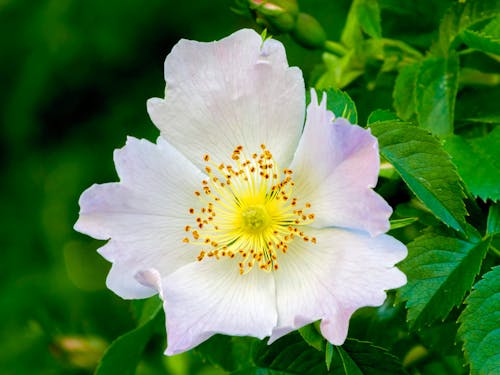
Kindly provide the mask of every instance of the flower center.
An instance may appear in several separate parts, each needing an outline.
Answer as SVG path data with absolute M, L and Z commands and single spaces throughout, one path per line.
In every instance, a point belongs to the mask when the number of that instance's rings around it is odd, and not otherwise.
M 260 205 L 261 206 L 252 206 L 245 209 L 241 212 L 241 225 L 242 231 L 246 232 L 250 234 L 255 234 L 262 233 L 267 227 L 271 220 L 267 212 L 266 208 Z
M 193 226 L 188 225 L 183 229 L 191 235 L 182 240 L 186 243 L 191 243 L 202 248 L 197 258 L 200 262 L 206 256 L 218 259 L 222 257 L 239 258 L 238 264 L 241 274 L 248 272 L 256 263 L 260 269 L 269 271 L 278 269 L 278 253 L 286 253 L 290 242 L 298 238 L 306 242 L 316 243 L 316 238 L 307 236 L 302 228 L 314 221 L 314 214 L 308 212 L 311 206 L 308 202 L 299 208 L 299 200 L 293 193 L 292 171 L 288 168 L 280 171 L 271 153 L 265 145 L 261 145 L 261 154 L 254 153 L 248 157 L 244 155 L 242 146 L 238 146 L 233 152 L 231 157 L 235 165 L 215 164 L 208 155 L 204 155 L 206 179 L 202 181 L 201 190 L 193 192 L 202 202 L 201 209 L 190 208 L 189 212 L 194 218 Z

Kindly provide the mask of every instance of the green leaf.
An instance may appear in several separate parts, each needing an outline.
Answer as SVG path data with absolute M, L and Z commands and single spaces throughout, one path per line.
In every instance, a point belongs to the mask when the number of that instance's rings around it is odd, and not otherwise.
M 464 43 L 469 47 L 486 53 L 490 53 L 500 55 L 500 40 L 490 35 L 475 31 L 471 30 L 465 30 L 461 33 L 461 37 Z
M 487 220 L 487 235 L 492 235 L 499 234 L 500 232 L 500 204 L 494 204 L 490 206 L 488 215 Z
M 500 100 L 500 91 L 497 87 L 487 88 L 479 88 L 475 87 L 468 90 L 461 90 L 460 95 L 460 105 L 456 107 L 455 119 L 466 122 L 500 124 L 500 108 L 497 104 Z
M 104 355 L 95 371 L 95 375 L 112 375 L 117 374 L 124 375 L 133 375 L 146 345 L 155 331 L 156 326 L 163 315 L 159 313 L 162 307 L 161 301 L 157 298 L 153 298 L 145 302 L 140 318 L 140 325 L 133 330 L 119 337 L 111 343 Z
M 352 124 L 357 124 L 357 112 L 356 107 L 353 101 L 348 94 L 338 89 L 330 89 L 326 91 L 327 95 L 327 108 L 334 113 L 336 117 L 341 117 L 346 119 Z
M 449 57 L 430 57 L 425 59 L 421 64 L 417 76 L 415 94 L 416 111 L 418 120 L 420 126 L 439 136 L 444 136 L 453 133 L 454 116 L 456 95 L 458 88 L 458 77 L 459 63 L 456 53 L 450 53 Z
M 354 2 L 357 3 L 357 14 L 359 23 L 363 31 L 371 37 L 374 38 L 381 38 L 382 35 L 381 24 L 380 8 L 377 0 L 362 0 Z
M 412 224 L 417 221 L 418 221 L 418 217 L 409 217 L 411 218 L 396 219 L 390 220 L 390 230 L 392 230 L 402 228 Z
M 381 155 L 392 164 L 409 187 L 426 207 L 442 222 L 456 230 L 464 232 L 465 228 L 465 217 L 467 213 L 463 201 L 464 195 L 459 181 L 459 177 L 454 166 L 438 141 L 424 130 L 401 122 L 393 121 L 375 123 L 370 125 L 373 134 L 378 138 Z
M 500 127 L 484 137 L 469 139 L 456 135 L 446 139 L 444 145 L 445 150 L 451 155 L 452 161 L 456 166 L 461 177 L 469 190 L 475 197 L 479 197 L 484 200 L 491 199 L 495 201 L 500 199 Z
M 299 374 L 304 375 L 320 375 L 328 373 L 324 360 L 324 354 L 309 345 L 302 339 L 300 335 L 294 332 L 278 340 L 271 345 L 267 345 L 262 342 L 255 354 L 255 363 L 253 367 L 234 372 L 231 374 L 244 375 L 295 375 Z
M 306 343 L 318 350 L 322 351 L 324 346 L 325 340 L 321 334 L 318 331 L 313 322 L 299 329 L 299 333 L 302 337 Z
M 404 66 L 399 72 L 394 86 L 393 95 L 393 105 L 399 117 L 404 120 L 408 120 L 412 117 L 416 110 L 415 107 L 415 90 L 420 64 L 415 63 Z
M 455 237 L 445 234 L 431 232 L 417 238 L 407 245 L 408 249 L 408 257 L 398 265 L 407 276 L 408 281 L 406 285 L 398 290 L 398 299 L 406 301 L 408 312 L 407 318 L 411 328 L 416 329 L 432 323 L 438 319 L 445 319 L 453 307 L 458 306 L 462 301 L 465 293 L 469 291 L 480 268 L 484 257 L 489 247 L 489 240 L 482 241 L 478 239 L 473 242 L 465 241 Z
M 378 109 L 372 112 L 371 112 L 367 120 L 368 125 L 369 124 L 377 122 L 395 121 L 399 121 L 399 119 L 396 114 L 390 111 Z
M 331 371 L 333 374 L 356 375 L 365 375 L 363 374 L 378 375 L 405 374 L 399 359 L 391 354 L 385 349 L 374 345 L 368 342 L 360 341 L 353 339 L 347 339 L 343 346 L 333 346 L 332 366 Z
M 318 89 L 325 90 L 331 88 L 341 88 L 345 87 L 362 75 L 364 74 L 364 69 L 361 65 L 360 67 L 354 50 L 351 50 L 341 57 L 339 57 L 329 53 L 323 53 L 322 57 L 325 68 L 325 70 L 316 81 L 315 86 Z
M 483 275 L 482 280 L 475 284 L 474 289 L 465 302 L 467 306 L 459 318 L 461 325 L 458 331 L 458 334 L 464 342 L 463 346 L 466 358 L 470 365 L 471 371 L 471 375 L 490 374 L 498 373 L 500 366 L 500 353 L 499 349 L 500 337 L 500 265 Z
M 498 15 L 500 7 L 500 2 L 497 0 L 477 0 L 473 1 L 468 1 L 464 3 L 456 3 L 447 11 L 440 24 L 438 43 L 433 47 L 433 53 L 439 55 L 446 56 L 450 51 L 458 46 L 460 38 L 458 38 L 463 31 L 480 23 L 493 18 Z

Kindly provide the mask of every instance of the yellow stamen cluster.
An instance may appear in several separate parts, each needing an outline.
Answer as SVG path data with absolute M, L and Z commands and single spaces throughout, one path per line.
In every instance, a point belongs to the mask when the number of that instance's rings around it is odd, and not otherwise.
M 242 146 L 236 147 L 231 156 L 234 165 L 215 164 L 208 155 L 203 156 L 207 178 L 202 181 L 201 189 L 193 193 L 203 201 L 200 209 L 189 208 L 188 212 L 193 216 L 194 222 L 192 226 L 187 225 L 184 229 L 187 235 L 182 241 L 203 247 L 197 258 L 201 262 L 206 256 L 218 259 L 222 257 L 237 258 L 241 275 L 248 272 L 256 263 L 261 270 L 278 270 L 277 253 L 286 253 L 292 240 L 298 239 L 315 244 L 317 238 L 307 236 L 302 227 L 314 221 L 314 214 L 309 212 L 311 206 L 309 202 L 299 207 L 298 198 L 293 196 L 294 183 L 292 179 L 293 172 L 289 169 L 279 170 L 271 153 L 264 144 L 259 153 L 254 153 L 248 157 L 244 154 Z

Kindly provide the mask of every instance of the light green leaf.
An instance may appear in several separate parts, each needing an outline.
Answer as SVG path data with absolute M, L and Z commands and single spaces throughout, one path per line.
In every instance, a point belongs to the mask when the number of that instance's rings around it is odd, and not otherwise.
M 362 75 L 364 72 L 364 67 L 359 65 L 354 50 L 351 50 L 341 57 L 339 57 L 329 53 L 323 53 L 322 57 L 325 68 L 325 72 L 317 79 L 315 86 L 317 89 L 324 90 L 332 88 L 341 88 L 345 87 Z
M 314 325 L 314 322 L 299 329 L 299 333 L 302 337 L 306 343 L 318 350 L 322 351 L 324 346 L 325 340 L 321 334 L 318 331 Z
M 346 119 L 352 124 L 357 124 L 357 112 L 356 107 L 354 103 L 348 94 L 338 89 L 330 89 L 326 91 L 327 97 L 327 108 L 334 113 L 336 117 L 341 117 Z M 321 100 L 321 92 L 318 92 L 318 99 Z
M 490 53 L 500 55 L 500 40 L 492 36 L 479 32 L 471 30 L 465 30 L 461 33 L 461 37 L 464 43 L 469 47 L 486 53 Z
M 485 137 L 470 139 L 455 135 L 446 139 L 444 146 L 445 150 L 451 155 L 452 161 L 456 166 L 461 177 L 469 190 L 475 197 L 479 197 L 484 200 L 491 199 L 495 201 L 500 199 L 500 128 L 497 128 Z
M 155 331 L 156 324 L 161 316 L 160 312 L 162 307 L 161 301 L 157 297 L 146 301 L 140 316 L 140 323 L 138 327 L 119 337 L 108 347 L 95 372 L 95 375 L 111 375 L 118 374 L 123 375 L 134 374 L 137 366 L 141 358 L 142 353 L 146 345 Z
M 447 225 L 458 231 L 465 232 L 465 217 L 467 213 L 463 201 L 464 195 L 460 183 L 459 177 L 454 166 L 438 141 L 424 130 L 401 122 L 393 121 L 375 123 L 370 125 L 373 134 L 378 138 L 381 155 L 394 166 L 402 178 L 423 204 L 439 219 Z
M 412 117 L 416 110 L 415 107 L 415 90 L 420 64 L 415 63 L 404 66 L 399 72 L 394 86 L 393 95 L 393 104 L 397 114 L 402 120 L 408 120 Z
M 469 291 L 480 268 L 489 245 L 489 240 L 482 241 L 478 238 L 470 242 L 442 233 L 431 232 L 419 237 L 412 242 L 408 244 L 408 257 L 398 267 L 407 275 L 408 283 L 398 290 L 398 299 L 406 301 L 408 312 L 407 318 L 411 328 L 416 329 L 432 323 L 438 319 L 445 319 L 453 307 L 458 306 L 462 301 L 465 294 Z
M 500 204 L 495 204 L 490 206 L 488 215 L 487 220 L 487 235 L 492 235 L 499 234 L 500 232 Z
M 343 44 L 349 47 L 358 48 L 361 44 L 363 40 L 362 31 L 373 38 L 381 38 L 381 25 L 380 8 L 377 0 L 354 0 L 351 5 L 344 28 L 342 33 L 341 40 Z
M 390 230 L 392 230 L 402 228 L 412 224 L 417 221 L 418 221 L 418 217 L 409 217 L 411 218 L 396 219 L 390 220 Z
M 420 126 L 439 136 L 444 136 L 453 133 L 454 116 L 456 95 L 458 88 L 458 75 L 459 63 L 456 53 L 450 53 L 448 57 L 430 57 L 425 59 L 420 66 L 416 79 L 415 98 L 417 118 Z
M 381 24 L 380 8 L 377 0 L 362 0 L 354 2 L 357 3 L 357 10 L 358 20 L 361 27 L 364 32 L 373 38 L 381 38 L 382 35 Z
M 473 290 L 465 302 L 467 306 L 459 318 L 460 327 L 458 333 L 464 342 L 463 346 L 466 358 L 470 365 L 471 375 L 490 374 L 496 374 L 500 368 L 500 353 L 499 349 L 500 337 L 500 265 L 483 275 L 482 280 L 475 284 Z

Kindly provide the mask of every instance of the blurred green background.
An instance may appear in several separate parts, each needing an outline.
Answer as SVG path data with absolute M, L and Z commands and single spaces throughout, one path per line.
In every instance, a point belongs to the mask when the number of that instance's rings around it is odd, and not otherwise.
M 0 116 L 2 124 L 0 142 L 2 219 L 1 223 L 0 314 L 0 374 L 87 374 L 92 372 L 105 347 L 119 335 L 134 327 L 135 322 L 130 303 L 121 299 L 105 288 L 105 277 L 110 265 L 94 251 L 103 244 L 73 231 L 72 227 L 78 216 L 78 198 L 82 191 L 93 183 L 116 181 L 112 157 L 113 149 L 123 147 L 127 135 L 156 139 L 158 132 L 147 116 L 145 102 L 150 97 L 164 95 L 163 60 L 180 37 L 206 41 L 222 38 L 240 28 L 254 26 L 253 21 L 231 12 L 232 1 L 224 0 L 198 2 L 161 0 L 139 1 L 57 0 L 24 1 L 0 0 Z M 161 355 L 165 345 L 164 338 L 160 336 L 148 349 L 151 360 L 141 364 L 138 373 L 170 373 L 175 374 L 208 373 L 194 353 L 166 359 Z M 308 52 L 291 43 L 291 62 L 307 68 L 320 60 L 319 53 Z M 350 1 L 338 1 L 322 20 L 333 24 L 335 18 L 344 19 Z M 302 7 L 313 10 L 320 2 L 315 1 Z M 330 29 L 339 34 L 342 24 Z M 317 8 L 318 18 L 326 14 Z

